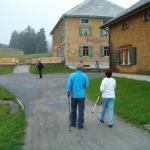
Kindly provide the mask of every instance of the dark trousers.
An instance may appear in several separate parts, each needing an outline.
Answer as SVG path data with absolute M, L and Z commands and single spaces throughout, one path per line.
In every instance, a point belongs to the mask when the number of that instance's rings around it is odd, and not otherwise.
M 42 70 L 40 69 L 38 69 L 39 73 L 39 77 L 42 78 Z
M 84 116 L 85 102 L 85 98 L 79 99 L 80 98 L 75 99 L 77 98 L 72 98 L 71 101 L 71 116 L 70 114 L 71 124 L 77 125 L 76 124 L 76 122 L 78 126 L 83 126 L 84 120 Z M 78 109 L 78 116 L 77 113 L 77 107 Z

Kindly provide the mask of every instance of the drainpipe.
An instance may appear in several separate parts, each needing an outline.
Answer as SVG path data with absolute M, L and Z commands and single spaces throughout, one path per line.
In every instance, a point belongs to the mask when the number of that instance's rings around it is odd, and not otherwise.
M 109 53 L 110 51 L 109 56 L 109 66 L 111 70 L 112 68 L 112 55 L 111 44 L 110 31 L 111 30 L 107 30 L 107 29 L 103 27 L 99 27 L 104 30 L 108 33 L 109 37 Z

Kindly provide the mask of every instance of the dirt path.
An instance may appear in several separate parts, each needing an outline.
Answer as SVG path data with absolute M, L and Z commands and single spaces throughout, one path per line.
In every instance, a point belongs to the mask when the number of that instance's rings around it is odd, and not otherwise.
M 115 126 L 111 129 L 107 127 L 107 124 L 101 125 L 97 125 L 97 121 L 98 107 L 95 114 L 91 114 L 91 108 L 93 103 L 86 101 L 85 124 L 84 129 L 80 130 L 76 128 L 72 128 L 71 134 L 68 130 L 68 105 L 66 96 L 65 91 L 65 87 L 67 75 L 63 74 L 45 75 L 43 79 L 37 79 L 36 76 L 28 74 L 13 74 L 11 75 L 1 76 L 0 80 L 0 84 L 4 85 L 17 96 L 21 99 L 24 104 L 26 109 L 27 123 L 25 143 L 23 150 L 149 150 L 150 144 L 150 134 L 142 129 L 139 129 L 131 125 L 126 123 L 121 119 L 115 116 Z

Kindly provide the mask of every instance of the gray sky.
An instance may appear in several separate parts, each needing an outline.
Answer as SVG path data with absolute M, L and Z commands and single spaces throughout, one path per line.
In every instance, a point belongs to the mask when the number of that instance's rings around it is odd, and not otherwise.
M 0 43 L 3 43 L 8 44 L 10 39 L 11 34 L 14 30 L 18 30 L 19 32 L 24 29 L 29 25 L 37 31 L 41 28 L 44 28 L 46 32 L 47 40 L 50 41 L 50 37 L 49 34 L 50 32 L 61 16 L 63 14 L 78 4 L 84 1 L 85 0 L 0 0 Z M 125 8 L 127 8 L 139 0 L 109 0 Z

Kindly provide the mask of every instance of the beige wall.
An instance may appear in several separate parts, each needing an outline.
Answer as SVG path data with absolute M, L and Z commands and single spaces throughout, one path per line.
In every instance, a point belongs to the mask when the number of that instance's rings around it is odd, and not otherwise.
M 113 58 L 113 67 L 114 71 L 126 73 L 135 73 L 146 74 L 150 74 L 150 20 L 146 21 L 143 21 L 143 17 L 144 11 L 143 11 L 127 19 L 126 19 L 129 23 L 129 27 L 126 29 L 122 30 L 121 27 L 121 22 L 118 23 L 112 26 L 110 30 L 111 38 L 111 46 L 114 53 Z M 124 66 L 120 65 L 116 65 L 116 49 L 124 45 L 128 45 L 131 44 L 132 46 L 137 48 L 137 64 L 135 65 L 128 65 Z
M 95 61 L 98 60 L 101 65 L 102 63 L 108 65 L 109 63 L 109 58 L 108 56 L 104 57 L 100 57 L 100 44 L 107 44 L 108 46 L 108 37 L 101 37 L 100 30 L 101 29 L 99 29 L 102 24 L 102 20 L 98 19 L 89 19 L 89 23 L 90 24 L 86 25 L 92 28 L 92 36 L 86 37 L 81 37 L 79 33 L 79 27 L 82 26 L 87 26 L 80 23 L 80 18 L 67 18 L 65 19 L 66 35 L 65 33 L 66 38 L 65 42 L 67 45 L 67 64 L 70 65 L 74 62 L 74 63 L 78 63 L 82 60 L 85 64 L 95 66 Z M 93 57 L 87 57 L 89 56 L 83 57 L 79 57 L 79 46 L 82 45 L 89 45 L 93 46 Z

